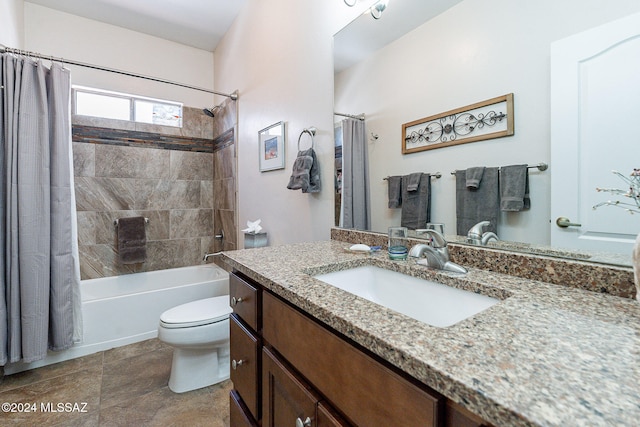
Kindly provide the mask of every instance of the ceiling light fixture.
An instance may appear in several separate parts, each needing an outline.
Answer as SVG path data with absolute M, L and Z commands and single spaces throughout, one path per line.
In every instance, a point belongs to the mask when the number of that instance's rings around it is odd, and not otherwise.
M 385 10 L 388 4 L 388 0 L 380 0 L 375 4 L 371 7 L 370 12 L 373 18 L 376 19 L 380 19 L 383 11 Z

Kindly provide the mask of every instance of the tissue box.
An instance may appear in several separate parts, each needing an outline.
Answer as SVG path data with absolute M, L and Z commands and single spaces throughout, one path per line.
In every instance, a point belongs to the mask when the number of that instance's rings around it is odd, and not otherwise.
M 244 233 L 244 248 L 254 248 L 267 246 L 267 232 L 261 232 L 259 233 Z

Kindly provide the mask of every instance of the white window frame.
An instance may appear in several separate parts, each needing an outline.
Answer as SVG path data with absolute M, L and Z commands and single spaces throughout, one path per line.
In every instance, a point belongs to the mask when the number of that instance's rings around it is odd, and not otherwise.
M 136 95 L 105 90 L 101 89 L 81 86 L 72 85 L 73 114 L 78 115 L 77 108 L 77 94 L 82 93 L 93 94 L 128 100 L 129 102 L 129 116 L 128 121 L 136 123 L 141 123 L 165 126 L 182 128 L 183 120 L 183 104 L 179 102 L 147 97 Z M 175 125 L 166 123 L 158 124 L 135 120 L 136 116 L 136 101 L 141 101 L 148 102 L 159 105 L 175 106 L 179 107 L 180 112 L 180 116 Z M 102 118 L 115 120 L 107 117 L 102 117 Z M 89 116 L 92 117 L 101 117 L 99 116 Z

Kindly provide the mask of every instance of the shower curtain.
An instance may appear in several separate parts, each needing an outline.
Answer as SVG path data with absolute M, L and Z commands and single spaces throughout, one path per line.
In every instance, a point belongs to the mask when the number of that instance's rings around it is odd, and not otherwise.
M 342 190 L 341 227 L 365 230 L 370 230 L 370 189 L 368 163 L 368 151 L 364 121 L 350 118 L 342 121 L 343 143 Z
M 45 358 L 48 349 L 61 350 L 68 348 L 79 338 L 80 330 L 73 325 L 80 325 L 79 270 L 72 170 L 70 110 L 70 73 L 59 64 L 53 64 L 48 69 L 41 61 L 10 54 L 1 54 L 0 143 L 0 242 L 2 248 L 0 259 L 0 366 L 17 361 L 30 362 Z

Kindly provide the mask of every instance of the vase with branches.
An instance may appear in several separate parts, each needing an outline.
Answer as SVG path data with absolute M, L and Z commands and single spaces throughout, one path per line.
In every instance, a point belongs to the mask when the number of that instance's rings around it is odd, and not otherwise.
M 607 192 L 611 194 L 624 196 L 627 199 L 617 200 L 610 200 L 593 205 L 593 210 L 603 206 L 612 206 L 624 209 L 631 214 L 640 213 L 640 169 L 635 168 L 628 177 L 616 171 L 611 171 L 616 175 L 620 177 L 630 188 L 627 190 L 612 188 L 597 188 L 597 192 Z M 636 291 L 636 299 L 640 302 L 640 235 L 638 233 L 632 254 L 632 261 L 634 272 L 634 276 Z

